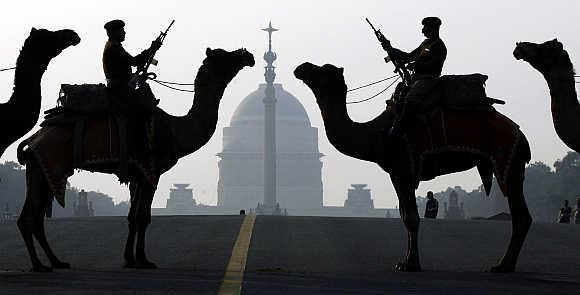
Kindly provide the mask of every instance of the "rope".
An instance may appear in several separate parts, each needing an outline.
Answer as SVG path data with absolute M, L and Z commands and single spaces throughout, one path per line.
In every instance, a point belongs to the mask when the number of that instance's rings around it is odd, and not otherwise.
M 182 89 L 174 87 L 164 84 L 164 83 L 157 80 L 150 80 L 158 84 L 171 89 L 178 91 L 184 92 L 188 92 L 193 93 L 194 91 L 195 90 Z
M 153 81 L 160 82 L 166 84 L 172 85 L 185 86 L 192 86 L 195 84 L 193 83 L 179 83 L 166 81 L 160 80 L 155 80 Z
M 352 104 L 361 103 L 367 101 L 376 97 L 383 93 L 387 90 L 393 85 L 401 78 L 399 77 L 396 79 L 387 86 L 387 87 L 376 94 L 366 99 L 361 100 L 357 101 L 346 102 L 346 104 Z
M 6 68 L 0 69 L 0 72 L 4 71 L 11 70 L 15 69 L 17 67 L 9 67 L 11 68 Z
M 395 75 L 388 77 L 384 79 L 371 83 L 358 87 L 349 90 L 346 92 L 349 92 L 361 89 L 381 82 L 386 81 L 393 78 L 398 77 L 398 75 Z

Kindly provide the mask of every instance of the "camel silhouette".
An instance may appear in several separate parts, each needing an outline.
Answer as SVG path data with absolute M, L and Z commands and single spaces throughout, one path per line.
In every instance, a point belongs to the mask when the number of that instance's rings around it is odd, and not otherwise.
M 518 42 L 513 54 L 516 59 L 525 61 L 542 74 L 548 85 L 550 91 L 552 120 L 558 137 L 570 148 L 577 152 L 580 152 L 580 131 L 577 129 L 580 124 L 580 108 L 575 87 L 574 69 L 567 52 L 563 49 L 563 45 L 556 39 L 539 44 L 528 42 Z
M 175 165 L 179 159 L 194 152 L 206 144 L 215 131 L 218 115 L 218 107 L 226 87 L 242 68 L 255 65 L 254 56 L 243 48 L 230 52 L 220 49 L 212 50 L 208 48 L 202 65 L 198 71 L 194 83 L 195 91 L 193 105 L 185 116 L 178 117 L 167 114 L 159 108 L 155 109 L 149 124 L 151 153 L 143 163 L 133 163 L 133 169 L 129 170 L 131 203 L 128 219 L 129 232 L 124 253 L 125 266 L 129 268 L 154 268 L 157 266 L 147 259 L 145 251 L 145 236 L 147 227 L 151 220 L 151 205 L 159 176 Z M 50 200 L 49 196 L 54 195 L 61 205 L 64 205 L 64 184 L 75 168 L 112 174 L 118 174 L 118 158 L 110 158 L 108 151 L 90 150 L 92 145 L 84 146 L 83 153 L 89 153 L 96 158 L 105 160 L 84 162 L 82 166 L 74 166 L 71 135 L 74 131 L 74 126 L 65 125 L 43 127 L 36 133 L 21 143 L 18 148 L 18 157 L 20 162 L 27 165 L 26 173 L 27 187 L 26 201 L 17 223 L 27 248 L 34 270 L 40 272 L 51 271 L 50 267 L 45 266 L 39 261 L 33 242 L 33 235 L 48 257 L 53 268 L 68 268 L 70 264 L 62 262 L 55 256 L 46 239 L 43 221 L 44 208 Z M 101 141 L 105 138 L 116 138 L 108 134 L 103 134 L 103 130 L 112 130 L 115 135 L 117 126 L 113 124 L 105 128 L 88 128 L 84 136 L 94 143 Z M 148 166 L 150 174 L 145 173 L 134 166 Z M 110 143 L 118 153 L 118 135 L 117 140 Z
M 41 79 L 50 61 L 68 47 L 76 45 L 81 41 L 79 37 L 73 30 L 67 30 L 51 31 L 44 29 L 38 29 L 32 28 L 29 36 L 25 41 L 16 62 L 16 66 L 13 92 L 8 102 L 0 105 L 0 123 L 3 127 L 0 133 L 0 158 L 7 147 L 23 136 L 33 128 L 37 122 L 39 116 L 41 105 Z
M 387 130 L 393 125 L 395 110 L 393 106 L 389 106 L 382 114 L 368 122 L 361 123 L 352 121 L 347 114 L 346 99 L 347 88 L 343 75 L 343 69 L 328 64 L 321 67 L 307 62 L 295 68 L 294 74 L 312 90 L 322 115 L 326 134 L 331 144 L 341 153 L 362 160 L 376 163 L 389 174 L 399 200 L 400 213 L 408 234 L 406 254 L 402 262 L 395 265 L 395 269 L 401 271 L 421 271 L 418 246 L 419 216 L 416 203 L 415 190 L 421 180 L 428 180 L 440 175 L 463 171 L 477 167 L 488 194 L 494 173 L 503 192 L 507 197 L 512 217 L 513 232 L 507 251 L 498 264 L 490 269 L 494 272 L 514 272 L 518 256 L 532 221 L 526 205 L 523 193 L 524 167 L 531 157 L 527 141 L 515 123 L 495 111 L 435 111 L 433 116 L 445 118 L 434 122 L 434 128 L 447 123 L 441 131 L 449 137 L 432 137 L 433 140 L 445 140 L 454 144 L 441 144 L 439 148 L 415 155 L 413 149 L 420 147 L 420 141 L 410 133 L 413 129 L 401 137 L 393 138 L 387 136 Z M 501 163 L 498 161 L 507 150 L 512 155 Z M 422 163 L 422 169 L 414 169 L 416 161 Z M 491 133 L 497 133 L 496 139 L 487 136 Z M 471 130 L 465 126 L 477 126 L 477 129 Z

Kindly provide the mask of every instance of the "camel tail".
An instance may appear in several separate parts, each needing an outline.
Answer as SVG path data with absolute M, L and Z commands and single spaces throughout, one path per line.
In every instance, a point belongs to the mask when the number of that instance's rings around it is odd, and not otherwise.
M 20 143 L 17 148 L 17 159 L 20 165 L 26 165 L 27 160 L 29 152 L 30 151 L 26 148 L 28 145 L 30 140 L 31 139 L 27 138 Z
M 493 180 L 493 170 L 491 164 L 492 163 L 485 162 L 481 162 L 477 167 L 477 169 L 480 175 L 486 195 L 487 196 L 491 195 L 490 194 Z
M 519 151 L 517 152 L 521 153 L 519 155 L 524 163 L 528 163 L 531 159 L 531 152 L 528 140 L 527 139 L 524 134 L 520 132 L 520 138 Z

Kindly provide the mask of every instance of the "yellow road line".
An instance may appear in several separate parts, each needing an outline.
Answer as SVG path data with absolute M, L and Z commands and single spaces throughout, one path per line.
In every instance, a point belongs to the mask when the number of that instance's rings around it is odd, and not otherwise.
M 246 215 L 241 226 L 237 239 L 234 245 L 230 259 L 219 290 L 217 294 L 219 295 L 240 294 L 241 292 L 247 257 L 256 216 L 252 214 L 253 215 Z

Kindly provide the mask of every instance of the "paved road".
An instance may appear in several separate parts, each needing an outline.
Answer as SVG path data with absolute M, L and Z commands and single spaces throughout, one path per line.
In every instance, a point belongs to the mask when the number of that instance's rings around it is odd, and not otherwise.
M 504 252 L 510 233 L 510 223 L 493 221 L 423 221 L 421 227 L 421 259 L 425 271 L 421 273 L 395 273 L 391 266 L 401 257 L 406 236 L 400 221 L 395 219 L 306 217 L 277 217 L 259 216 L 256 220 L 247 259 L 242 294 L 511 294 L 558 294 L 580 292 L 580 226 L 551 224 L 534 224 L 520 258 L 517 274 L 490 274 L 482 271 L 494 264 Z M 216 294 L 221 282 L 243 219 L 239 216 L 174 216 L 153 218 L 147 248 L 151 258 L 161 269 L 135 271 L 122 269 L 122 249 L 127 230 L 124 218 L 114 217 L 59 219 L 47 222 L 47 233 L 56 252 L 62 259 L 72 263 L 74 269 L 46 274 L 28 273 L 29 264 L 24 247 L 14 224 L 0 224 L 0 294 L 46 293 L 55 294 Z

